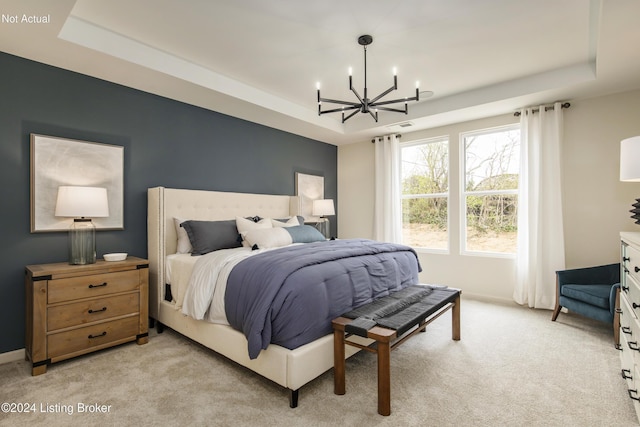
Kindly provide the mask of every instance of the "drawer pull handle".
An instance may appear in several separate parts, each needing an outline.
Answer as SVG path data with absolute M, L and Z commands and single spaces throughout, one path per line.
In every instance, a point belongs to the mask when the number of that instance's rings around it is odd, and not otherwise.
M 626 334 L 632 335 L 632 331 L 630 327 L 626 326 L 622 326 L 624 327 L 621 327 L 622 332 Z
M 623 349 L 622 345 L 618 344 L 616 344 L 615 347 L 616 350 L 623 351 Z
M 628 342 L 628 346 L 631 350 L 635 350 L 640 351 L 640 347 L 638 347 L 637 342 Z
M 622 285 L 622 291 L 626 293 L 627 292 L 629 291 L 629 287 L 624 285 Z
M 93 284 L 89 284 L 88 287 L 90 288 L 94 288 L 103 287 L 107 286 L 107 282 L 103 282 L 103 283 L 95 285 Z
M 624 314 L 622 309 L 620 308 L 616 308 L 615 311 L 616 313 L 620 314 Z
M 89 335 L 88 338 L 90 339 L 99 338 L 107 335 L 107 332 L 105 331 L 100 334 L 98 335 Z
M 640 272 L 640 267 L 636 266 L 634 266 L 634 270 L 636 273 Z
M 622 260 L 624 261 L 622 262 L 626 262 L 630 260 L 630 257 L 623 256 Z
M 94 310 L 90 309 L 88 311 L 89 314 L 92 314 L 106 311 L 107 309 L 106 305 L 105 307 L 102 308 L 98 310 Z
M 640 306 L 640 305 L 639 305 L 634 302 L 632 304 L 633 309 L 639 308 Z
M 633 377 L 631 375 L 631 371 L 627 369 L 622 369 L 621 372 L 622 378 L 626 380 L 627 379 L 633 379 Z
M 640 401 L 640 399 L 639 397 L 635 397 L 631 394 L 637 394 L 637 390 L 634 390 L 628 389 L 628 393 L 630 398 L 637 401 Z

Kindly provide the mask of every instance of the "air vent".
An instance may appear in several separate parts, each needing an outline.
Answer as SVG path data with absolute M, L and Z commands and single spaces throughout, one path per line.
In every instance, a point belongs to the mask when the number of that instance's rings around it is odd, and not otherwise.
M 413 122 L 408 121 L 408 122 L 397 123 L 385 126 L 388 129 L 393 132 L 394 131 L 398 131 L 399 129 L 406 128 L 414 126 Z

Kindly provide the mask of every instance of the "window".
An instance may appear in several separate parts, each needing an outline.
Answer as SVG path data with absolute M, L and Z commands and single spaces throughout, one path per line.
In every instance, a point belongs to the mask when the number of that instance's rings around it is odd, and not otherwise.
M 401 145 L 401 177 L 402 205 L 402 237 L 403 243 L 413 247 L 441 250 L 449 250 L 448 219 L 449 191 L 449 171 L 448 138 L 439 138 Z
M 518 126 L 510 126 L 497 129 L 463 134 L 461 139 L 463 146 L 464 173 L 462 197 L 462 212 L 466 212 L 463 222 L 462 233 L 464 251 L 512 254 L 516 253 L 517 243 L 518 190 L 520 166 L 520 131 Z

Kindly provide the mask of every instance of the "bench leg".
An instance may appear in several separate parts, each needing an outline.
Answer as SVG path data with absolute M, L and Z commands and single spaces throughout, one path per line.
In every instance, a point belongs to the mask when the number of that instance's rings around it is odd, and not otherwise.
M 452 340 L 460 340 L 461 332 L 461 318 L 460 320 L 461 312 L 460 302 L 461 300 L 460 295 L 458 295 L 454 302 L 452 309 Z
M 378 413 L 381 415 L 387 416 L 391 414 L 390 401 L 390 347 L 389 342 L 378 341 L 377 348 L 378 370 Z
M 338 395 L 344 395 L 346 391 L 345 382 L 345 332 L 334 328 L 334 393 Z

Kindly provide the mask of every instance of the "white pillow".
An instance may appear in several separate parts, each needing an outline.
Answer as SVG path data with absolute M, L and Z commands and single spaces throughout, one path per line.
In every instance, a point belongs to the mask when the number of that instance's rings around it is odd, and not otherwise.
M 275 248 L 285 246 L 292 244 L 292 235 L 283 228 L 285 227 L 273 227 L 275 228 L 256 229 L 248 231 L 245 236 L 245 240 L 251 248 L 255 245 L 260 249 Z
M 300 225 L 298 218 L 294 216 L 290 218 L 285 222 L 281 221 L 282 220 L 271 219 L 272 225 L 274 228 L 277 227 L 289 227 L 296 226 Z
M 177 238 L 177 246 L 176 253 L 183 254 L 187 253 L 191 253 L 193 249 L 187 233 L 185 229 L 179 225 L 183 222 L 188 221 L 184 219 L 174 217 L 174 221 L 176 230 Z
M 236 217 L 236 226 L 240 235 L 241 235 L 243 241 L 242 242 L 243 246 L 248 247 L 252 247 L 246 241 L 246 235 L 249 231 L 254 230 L 271 228 L 273 227 L 270 219 L 264 218 L 257 222 L 241 217 Z

